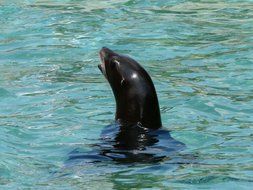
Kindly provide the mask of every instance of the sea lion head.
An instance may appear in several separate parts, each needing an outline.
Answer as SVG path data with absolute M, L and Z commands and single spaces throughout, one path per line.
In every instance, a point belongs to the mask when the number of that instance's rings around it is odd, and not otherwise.
M 149 75 L 139 63 L 133 59 L 128 56 L 119 54 L 109 49 L 110 48 L 103 47 L 99 53 L 101 61 L 101 64 L 98 66 L 102 73 L 108 81 L 113 91 L 115 97 L 116 103 L 116 110 L 115 119 L 124 125 L 128 125 L 139 124 L 146 128 L 154 129 L 158 129 L 162 126 L 161 122 L 159 105 L 154 85 Z
M 98 66 L 101 71 L 110 84 L 113 90 L 121 89 L 121 91 L 127 88 L 123 88 L 126 84 L 130 85 L 134 83 L 132 82 L 135 81 L 138 76 L 135 71 L 138 70 L 138 63 L 134 60 L 127 56 L 119 54 L 109 49 L 110 48 L 103 47 L 100 51 L 99 55 L 100 53 L 101 64 L 99 65 Z

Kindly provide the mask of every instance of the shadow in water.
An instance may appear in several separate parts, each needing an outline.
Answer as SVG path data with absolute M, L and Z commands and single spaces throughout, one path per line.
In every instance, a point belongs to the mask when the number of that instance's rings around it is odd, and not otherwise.
M 155 130 L 146 129 L 141 127 L 137 125 L 131 126 L 121 126 L 116 123 L 106 127 L 102 132 L 100 142 L 92 146 L 92 151 L 87 152 L 77 149 L 69 153 L 69 157 L 68 162 L 78 162 L 78 160 L 82 162 L 91 163 L 107 161 L 114 161 L 118 163 L 148 163 L 157 162 L 165 160 L 171 160 L 174 158 L 178 157 L 179 152 L 185 148 L 184 144 L 176 140 L 171 137 L 169 131 L 163 129 Z M 180 162 L 178 159 L 174 162 Z

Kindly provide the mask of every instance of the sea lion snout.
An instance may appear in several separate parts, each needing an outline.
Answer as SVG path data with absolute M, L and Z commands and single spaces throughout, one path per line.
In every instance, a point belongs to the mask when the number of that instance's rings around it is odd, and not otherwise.
M 99 50 L 100 61 L 101 59 L 101 63 L 102 64 L 98 65 L 98 67 L 105 77 L 108 79 L 106 65 L 108 65 L 111 61 L 113 57 L 118 55 L 118 54 L 106 47 L 102 47 L 100 51 Z
M 104 47 L 99 51 L 100 61 L 101 59 L 101 64 L 98 65 L 98 67 L 104 76 L 107 78 L 106 69 L 105 63 L 106 65 L 108 62 L 108 61 L 113 54 L 114 52 L 108 48 Z
M 106 47 L 102 47 L 99 53 L 101 58 L 104 58 L 102 59 L 107 60 L 114 55 L 116 54 L 113 52 L 113 51 Z

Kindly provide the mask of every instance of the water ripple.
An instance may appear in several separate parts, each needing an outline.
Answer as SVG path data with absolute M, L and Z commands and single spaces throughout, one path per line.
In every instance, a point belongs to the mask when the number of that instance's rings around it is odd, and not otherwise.
M 219 1 L 187 1 L 181 0 L 165 1 L 135 0 L 113 1 L 96 1 L 74 0 L 52 1 L 44 0 L 32 1 L 2 0 L 0 4 L 0 23 L 1 27 L 0 42 L 0 140 L 0 188 L 5 189 L 29 188 L 48 189 L 82 189 L 83 187 L 97 189 L 101 188 L 110 189 L 150 188 L 207 189 L 230 189 L 236 187 L 250 190 L 252 183 L 252 163 L 253 83 L 253 42 L 252 34 L 253 26 L 252 1 L 223 0 Z M 65 167 L 64 163 L 68 158 L 68 153 L 78 148 L 88 152 L 92 150 L 91 145 L 98 143 L 102 129 L 113 121 L 115 104 L 110 88 L 97 68 L 99 61 L 97 53 L 102 46 L 108 46 L 117 51 L 128 54 L 141 63 L 152 76 L 158 93 L 164 127 L 170 130 L 173 138 L 184 143 L 187 147 L 182 154 L 193 156 L 197 162 L 176 164 L 169 160 L 156 164 L 122 165 L 111 162 L 80 164 Z

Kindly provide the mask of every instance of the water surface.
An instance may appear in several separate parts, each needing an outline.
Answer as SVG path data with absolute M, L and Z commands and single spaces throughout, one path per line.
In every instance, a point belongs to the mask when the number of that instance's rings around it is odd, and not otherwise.
M 97 189 L 169 189 L 250 189 L 253 184 L 253 131 L 252 127 L 253 121 L 253 5 L 251 0 L 193 1 L 180 0 L 166 1 L 137 0 L 121 1 L 113 0 L 101 1 L 61 0 L 57 1 L 39 0 L 13 1 L 1 0 L 0 5 L 0 176 L 0 189 Z M 66 165 L 69 153 L 77 148 L 88 152 L 93 150 L 92 145 L 99 143 L 100 134 L 104 127 L 113 122 L 115 105 L 113 95 L 109 86 L 97 68 L 99 48 L 107 46 L 118 52 L 128 54 L 141 63 L 151 75 L 157 89 L 164 128 L 172 131 L 170 136 L 188 146 L 180 154 L 197 156 L 198 162 L 177 164 L 170 162 L 131 164 L 121 164 L 110 161 L 85 164 L 80 163 Z

